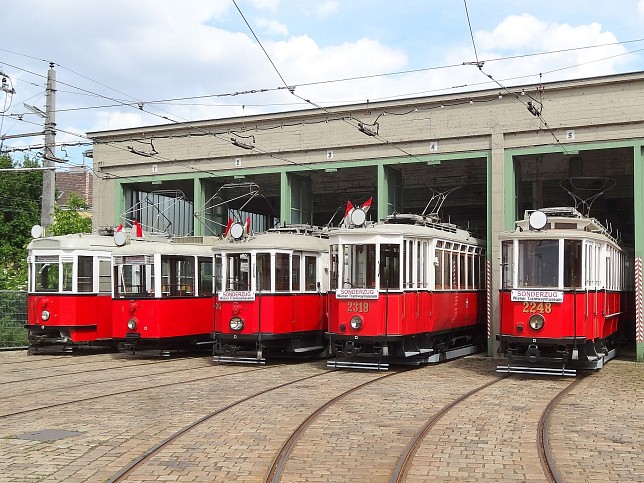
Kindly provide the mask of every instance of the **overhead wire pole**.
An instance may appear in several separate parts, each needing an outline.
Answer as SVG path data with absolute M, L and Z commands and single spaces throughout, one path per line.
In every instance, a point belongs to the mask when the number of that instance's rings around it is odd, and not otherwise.
M 42 196 L 41 219 L 41 226 L 46 227 L 53 224 L 54 207 L 55 199 L 55 174 L 54 163 L 56 158 L 55 153 L 55 136 L 56 132 L 55 113 L 56 75 L 54 68 L 54 63 L 50 63 L 50 67 L 48 71 L 46 93 L 45 122 L 44 129 L 45 145 L 43 166 L 47 169 L 43 173 Z

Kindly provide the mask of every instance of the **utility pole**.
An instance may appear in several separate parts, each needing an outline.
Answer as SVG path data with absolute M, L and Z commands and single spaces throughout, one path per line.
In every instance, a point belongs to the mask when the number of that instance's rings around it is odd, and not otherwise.
M 50 169 L 43 170 L 42 200 L 41 217 L 41 225 L 45 228 L 53 223 L 54 208 L 55 200 L 55 174 L 54 163 L 56 159 L 55 152 L 55 134 L 56 136 L 55 109 L 56 75 L 54 68 L 54 63 L 52 62 L 48 71 L 46 93 L 45 119 L 44 130 L 44 140 L 45 148 L 43 166 Z

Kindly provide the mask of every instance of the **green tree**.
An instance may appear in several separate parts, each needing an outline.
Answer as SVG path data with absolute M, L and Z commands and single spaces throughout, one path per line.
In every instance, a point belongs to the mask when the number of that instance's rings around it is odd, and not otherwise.
M 0 289 L 11 290 L 26 290 L 26 248 L 31 238 L 31 227 L 40 222 L 40 214 L 42 187 L 42 171 L 0 171 Z M 0 160 L 0 168 L 4 169 L 19 168 L 35 168 L 40 167 L 38 161 L 25 157 L 21 163 L 15 161 L 7 155 L 1 155 Z
M 66 209 L 62 209 L 57 206 L 54 207 L 54 222 L 48 231 L 52 235 L 61 235 L 77 233 L 91 233 L 92 229 L 92 218 L 82 212 L 89 208 L 83 197 L 76 193 L 71 192 L 68 196 Z

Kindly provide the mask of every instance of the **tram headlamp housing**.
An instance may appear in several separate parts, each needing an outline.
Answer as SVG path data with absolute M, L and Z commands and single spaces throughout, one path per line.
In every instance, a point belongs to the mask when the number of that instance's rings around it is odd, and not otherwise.
M 49 320 L 50 316 L 50 312 L 46 310 L 43 310 L 41 313 L 41 318 L 44 322 L 45 321 Z
M 236 316 L 231 318 L 229 323 L 230 329 L 236 331 L 240 331 L 243 329 L 244 325 L 243 319 L 240 317 Z
M 542 314 L 533 314 L 529 319 L 529 323 L 530 327 L 534 330 L 541 330 L 545 324 L 545 320 Z
M 362 326 L 363 324 L 363 320 L 361 316 L 356 315 L 351 318 L 350 323 L 351 328 L 355 330 L 359 330 Z
M 135 330 L 137 326 L 136 319 L 132 318 L 128 320 L 127 325 L 127 326 L 129 330 Z

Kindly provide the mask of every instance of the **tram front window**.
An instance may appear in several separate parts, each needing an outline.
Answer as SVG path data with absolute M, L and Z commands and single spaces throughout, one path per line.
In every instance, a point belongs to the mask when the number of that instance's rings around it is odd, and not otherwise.
M 238 254 L 231 254 L 227 256 L 227 280 L 226 289 L 236 291 L 250 291 L 250 270 L 251 258 L 250 253 L 240 253 Z
M 59 265 L 57 256 L 36 256 L 35 271 L 35 288 L 34 286 L 35 292 L 57 292 L 59 289 Z
M 549 287 L 554 288 L 558 287 L 559 245 L 559 240 L 519 240 L 519 261 L 518 274 L 520 285 L 524 287 Z
M 114 266 L 115 288 L 114 292 L 116 298 L 143 297 L 154 297 L 154 287 L 153 266 L 146 264 L 143 256 L 134 256 L 130 257 L 123 257 L 127 260 Z
M 376 248 L 375 244 L 362 244 L 358 245 L 345 245 L 342 247 L 344 251 L 343 284 L 344 288 L 375 288 L 375 272 Z

